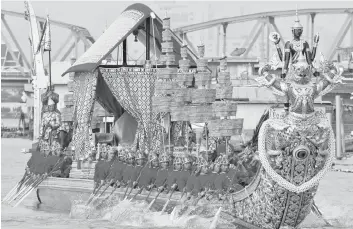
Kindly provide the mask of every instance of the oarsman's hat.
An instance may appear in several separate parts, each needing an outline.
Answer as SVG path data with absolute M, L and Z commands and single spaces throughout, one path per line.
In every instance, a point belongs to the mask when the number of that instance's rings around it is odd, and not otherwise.
M 175 157 L 173 161 L 173 164 L 176 165 L 182 165 L 183 164 L 183 160 L 182 157 L 178 156 L 179 157 Z
M 135 158 L 135 156 L 133 152 L 129 151 L 130 152 L 127 152 L 126 158 L 129 159 L 130 159 L 134 160 Z
M 207 158 L 205 154 L 199 154 L 201 155 L 197 158 L 197 162 L 196 163 L 199 168 L 206 167 L 204 166 L 209 166 L 209 164 L 207 160 Z
M 146 159 L 146 155 L 140 150 L 139 149 L 136 153 L 136 158 L 134 159 L 138 160 L 141 160 Z
M 183 158 L 183 164 L 191 163 L 192 165 L 193 161 L 193 160 L 191 156 L 189 155 L 185 155 Z
M 159 157 L 159 162 L 161 163 L 168 162 L 172 161 L 171 160 L 170 154 L 169 156 L 166 152 L 162 152 Z
M 109 151 L 113 150 L 112 146 L 108 145 L 106 147 L 106 152 L 111 152 Z
M 229 165 L 229 163 L 228 156 L 226 155 L 221 155 L 216 159 L 215 163 L 217 163 L 219 165 Z
M 149 154 L 149 162 L 157 161 L 158 163 L 158 155 L 155 153 L 157 152 L 153 152 Z
M 118 153 L 118 157 L 121 158 L 125 158 L 126 154 L 125 150 L 121 147 L 119 149 L 119 145 L 117 148 Z

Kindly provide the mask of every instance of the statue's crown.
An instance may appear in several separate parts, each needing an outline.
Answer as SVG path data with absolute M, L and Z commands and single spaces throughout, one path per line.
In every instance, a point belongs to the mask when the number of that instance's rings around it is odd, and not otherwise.
M 296 8 L 296 18 L 295 22 L 292 27 L 292 29 L 303 29 L 303 27 L 300 23 L 300 21 L 298 15 L 298 11 Z

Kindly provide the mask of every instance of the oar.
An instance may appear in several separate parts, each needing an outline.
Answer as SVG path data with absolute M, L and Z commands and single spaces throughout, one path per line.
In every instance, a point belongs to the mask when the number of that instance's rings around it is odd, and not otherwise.
M 147 209 L 150 209 L 158 197 L 163 191 L 164 189 L 161 190 L 161 192 L 160 190 L 156 196 L 149 205 Z M 166 180 L 162 186 L 164 186 L 167 181 L 168 180 Z
M 102 205 L 102 204 L 110 198 L 115 191 L 116 189 L 120 187 L 120 183 L 118 186 L 115 186 L 111 193 L 104 199 L 103 200 L 99 205 L 96 206 L 98 207 Z
M 216 213 L 212 222 L 209 228 L 210 229 L 216 229 L 218 219 L 219 219 L 220 214 L 222 210 L 222 207 L 220 207 Z
M 127 184 L 127 186 L 125 190 L 124 195 L 122 199 L 123 201 L 125 199 L 129 186 L 129 185 L 131 181 L 130 179 Z
M 86 207 L 87 206 L 91 203 L 94 198 L 98 196 L 98 193 L 102 187 L 103 187 L 107 180 L 108 179 L 111 177 L 113 170 L 112 172 L 112 167 L 114 163 L 117 159 L 116 157 L 112 162 L 112 163 L 109 168 L 109 173 L 104 179 L 104 180 L 103 184 L 100 185 L 96 191 L 95 193 L 93 189 L 93 191 L 86 203 Z M 107 188 L 100 194 L 102 195 Z M 109 188 L 109 185 L 108 186 Z
M 173 194 L 176 189 L 176 186 L 172 191 L 170 195 L 169 196 L 168 200 L 167 201 L 163 207 L 161 213 L 159 214 L 162 214 L 165 210 L 170 201 L 171 198 Z
M 60 158 L 56 163 L 53 168 L 49 173 L 50 174 L 44 175 L 38 179 L 37 180 L 28 191 L 17 203 L 14 207 L 18 206 L 31 192 L 34 188 L 38 187 L 41 182 L 43 181 L 55 171 L 59 166 L 63 164 L 64 160 L 63 159 L 60 163 Z M 17 195 L 16 199 L 18 197 Z
M 147 201 L 149 197 L 153 190 L 153 187 L 152 187 L 149 192 L 146 198 L 145 197 L 145 201 Z
M 325 222 L 327 226 L 332 226 L 323 216 L 321 212 L 318 208 L 316 204 L 315 203 L 314 201 L 311 207 L 311 210 L 320 218 Z
M 29 175 L 26 170 L 19 184 L 19 187 L 17 188 L 17 192 L 20 190 L 24 182 L 29 178 Z
M 26 193 L 14 206 L 15 207 L 16 207 L 30 194 L 32 190 L 36 188 L 44 179 L 46 179 L 47 176 L 44 175 L 44 177 L 36 182 L 35 184 L 31 186 L 31 187 Z
M 23 184 L 28 178 L 26 175 L 27 175 L 27 171 L 26 171 L 23 177 L 9 192 L 4 198 L 2 201 L 3 202 L 10 198 L 13 194 L 14 196 L 14 193 L 17 189 L 17 193 L 19 191 Z
M 96 191 L 95 193 L 93 189 L 93 191 L 86 203 L 85 205 L 88 206 L 93 199 L 104 185 L 104 182 L 100 185 L 99 186 L 96 190 Z
M 139 175 L 135 181 L 138 183 L 141 176 L 142 175 L 142 171 L 145 169 L 148 164 L 152 162 L 152 158 L 151 160 L 147 161 L 142 169 L 140 170 Z M 127 197 L 129 197 L 129 196 L 132 191 L 134 187 L 133 186 L 130 192 Z M 132 197 L 131 201 L 133 199 Z M 138 191 L 137 194 L 139 193 Z M 143 187 L 142 188 L 143 190 Z M 142 190 L 141 191 L 142 193 Z
M 141 193 L 143 192 L 141 191 L 145 188 L 143 187 L 145 186 L 141 187 L 139 191 L 132 197 L 130 201 L 131 201 L 136 198 L 137 195 Z
M 13 190 L 11 194 L 12 195 L 10 195 L 6 198 L 2 201 L 4 202 L 8 202 L 8 203 L 15 199 L 17 196 L 18 195 L 22 193 L 22 192 L 28 188 L 28 184 L 31 183 L 31 182 L 33 179 L 30 175 L 28 179 L 26 179 L 26 181 L 24 183 L 24 187 L 18 191 L 16 193 L 15 191 L 16 189 Z
M 28 183 L 30 183 L 30 184 L 20 191 L 17 196 L 14 197 L 13 200 L 17 199 L 23 192 L 28 192 L 30 193 L 33 189 L 33 188 L 37 187 L 40 183 L 54 172 L 64 161 L 65 160 L 61 161 L 60 162 L 60 158 L 59 158 L 56 163 L 53 167 L 53 169 L 48 173 L 50 174 L 45 175 L 41 175 L 39 178 L 35 179 L 34 177 L 30 177 L 30 179 L 28 179 Z M 25 197 L 29 195 L 28 193 L 24 195 Z M 21 198 L 21 202 L 24 198 Z M 16 205 L 17 206 L 19 203 L 16 204 Z

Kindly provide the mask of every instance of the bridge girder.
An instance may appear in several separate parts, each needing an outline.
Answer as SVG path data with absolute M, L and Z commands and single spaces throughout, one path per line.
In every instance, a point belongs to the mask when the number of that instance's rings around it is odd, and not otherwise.
M 174 33 L 185 36 L 188 33 L 211 28 L 218 27 L 218 31 L 220 26 L 253 21 L 257 21 L 241 48 L 246 48 L 246 52 L 242 56 L 247 57 L 254 44 L 260 37 L 262 43 L 261 58 L 262 61 L 270 59 L 270 43 L 268 39 L 266 39 L 266 45 L 263 41 L 266 33 L 268 38 L 270 31 L 274 31 L 281 34 L 275 22 L 275 18 L 288 17 L 293 17 L 297 11 L 293 10 L 289 10 L 287 11 L 283 11 L 265 12 L 246 15 L 217 19 L 185 26 L 174 29 Z M 327 56 L 328 56 L 330 61 L 335 57 L 336 50 L 341 44 L 350 27 L 351 30 L 351 45 L 353 45 L 353 8 L 337 8 L 333 9 L 304 9 L 298 10 L 298 15 L 308 15 L 308 20 L 310 33 L 309 35 L 312 48 L 315 25 L 315 16 L 319 14 L 346 14 L 347 18 L 336 38 Z M 222 46 L 221 50 L 223 51 L 222 55 L 225 55 L 226 45 L 226 32 L 217 34 L 218 36 L 223 35 L 221 44 Z M 220 37 L 217 37 L 217 55 L 219 55 L 219 41 Z M 283 39 L 281 39 L 282 45 L 284 45 Z M 263 49 L 267 50 L 265 53 Z
M 55 20 L 49 20 L 52 27 L 51 29 L 58 27 L 65 29 L 67 29 L 71 31 L 70 35 L 60 47 L 53 55 L 52 62 L 57 61 L 61 53 L 66 50 L 60 61 L 65 61 L 70 54 L 74 51 L 76 60 L 78 57 L 78 45 L 81 41 L 84 45 L 84 52 L 96 41 L 87 29 L 83 27 Z M 28 59 L 12 31 L 8 22 L 7 21 L 7 17 L 17 17 L 25 19 L 25 13 L 13 12 L 14 11 L 1 10 L 1 14 L 2 24 L 4 28 L 1 32 L 1 34 L 9 52 L 16 63 L 16 66 L 12 67 L 18 70 L 24 75 L 25 75 L 24 71 L 32 72 L 31 71 L 33 65 L 32 60 L 32 54 L 30 54 L 30 62 Z M 14 55 L 14 50 L 8 40 L 11 40 L 20 54 L 17 59 Z M 46 19 L 46 18 L 37 16 L 37 20 L 41 29 Z M 5 32 L 6 32 L 10 35 L 10 39 L 6 39 Z M 23 59 L 23 65 L 19 61 L 20 56 Z M 2 64 L 2 71 L 6 71 L 6 70 Z M 73 42 L 69 42 L 73 39 Z

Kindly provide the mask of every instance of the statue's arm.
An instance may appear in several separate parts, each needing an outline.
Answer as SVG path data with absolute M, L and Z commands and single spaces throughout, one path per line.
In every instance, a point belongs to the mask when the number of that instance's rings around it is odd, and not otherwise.
M 317 50 L 317 48 L 319 40 L 319 34 L 316 34 L 314 38 L 314 43 L 313 48 L 311 54 L 311 61 L 313 62 L 315 58 Z
M 285 43 L 284 52 L 284 60 L 283 73 L 286 74 L 287 74 L 289 65 L 290 57 L 290 50 L 291 48 L 290 41 L 288 41 Z
M 280 96 L 286 96 L 288 89 L 288 88 L 287 84 L 283 81 L 279 79 L 276 78 L 273 74 L 269 74 L 267 69 L 266 69 L 261 72 L 261 76 L 256 78 L 256 80 L 261 86 L 265 86 L 269 88 L 276 94 Z
M 311 66 L 312 66 L 312 60 L 313 62 L 312 54 L 310 50 L 309 44 L 305 41 L 304 43 L 304 47 L 306 59 L 307 63 Z
M 276 46 L 276 48 L 280 61 L 283 61 L 283 55 L 282 50 L 278 43 L 274 46 Z
M 332 90 L 333 88 L 339 84 L 342 84 L 342 78 L 341 73 L 342 75 L 343 70 L 337 69 L 330 69 L 332 70 L 327 70 L 324 72 L 323 72 L 321 80 L 316 84 L 316 92 L 317 96 L 321 96 L 326 94 Z

